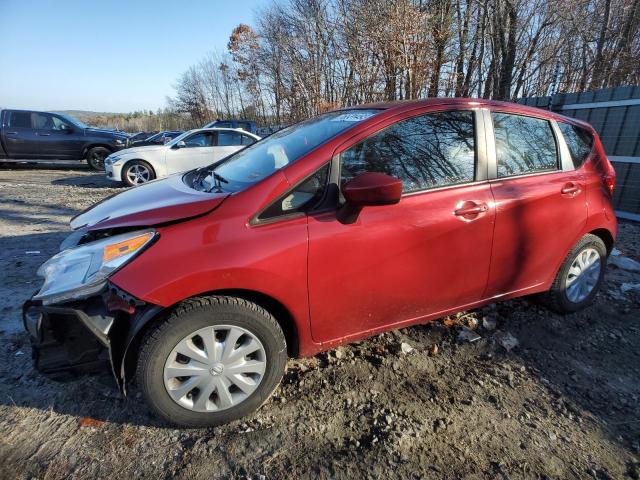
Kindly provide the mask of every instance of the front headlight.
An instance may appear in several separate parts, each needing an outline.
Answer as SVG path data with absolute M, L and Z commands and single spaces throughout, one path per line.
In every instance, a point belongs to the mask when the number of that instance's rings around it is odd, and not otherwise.
M 105 165 L 111 165 L 115 163 L 120 157 L 116 155 L 109 155 L 105 160 Z
M 144 230 L 117 235 L 65 250 L 57 254 L 42 265 L 38 270 L 38 275 L 44 277 L 44 284 L 34 298 L 46 304 L 56 303 L 75 298 L 88 296 L 101 290 L 106 279 L 117 270 L 130 261 L 156 238 L 157 232 L 153 230 Z
M 126 139 L 116 138 L 114 140 L 115 145 L 119 146 L 123 146 L 126 145 L 127 141 Z

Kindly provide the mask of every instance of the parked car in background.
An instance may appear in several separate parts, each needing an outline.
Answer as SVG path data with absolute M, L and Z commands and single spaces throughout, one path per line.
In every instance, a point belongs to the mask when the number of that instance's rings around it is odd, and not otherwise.
M 24 321 L 32 340 L 36 367 L 45 373 L 88 366 L 107 358 L 122 390 L 133 375 L 152 411 L 169 421 L 184 426 L 218 425 L 247 415 L 264 403 L 283 376 L 288 356 L 305 356 L 390 329 L 409 326 L 496 301 L 537 293 L 551 309 L 564 314 L 586 308 L 598 293 L 618 228 L 611 201 L 616 176 L 594 129 L 586 123 L 543 110 L 508 103 L 465 99 L 431 99 L 422 101 L 376 104 L 330 112 L 280 131 L 218 163 L 125 191 L 76 216 L 70 224 L 77 231 L 64 243 L 66 248 L 39 268 L 45 284 L 24 307 Z M 185 151 L 189 137 L 211 132 L 206 129 L 177 138 Z
M 134 141 L 144 140 L 158 133 L 158 131 L 151 131 L 147 132 L 136 132 L 130 135 L 129 138 L 131 143 L 136 142 Z
M 239 150 L 260 140 L 258 136 L 242 130 L 225 128 L 191 130 L 178 136 L 166 144 L 129 148 L 111 155 L 105 160 L 106 177 L 114 181 L 123 182 L 130 186 L 142 184 L 154 179 L 204 166 L 218 161 Z
M 185 133 L 181 131 L 163 131 L 155 134 L 145 139 L 134 141 L 130 143 L 130 147 L 134 147 L 152 145 L 163 145 L 183 133 Z
M 1 110 L 0 115 L 0 159 L 31 160 L 85 160 L 94 170 L 103 170 L 105 158 L 110 154 L 128 146 L 128 135 L 122 132 L 92 128 L 72 117 L 60 113 L 23 110 Z
M 256 122 L 248 120 L 242 120 L 232 119 L 222 120 L 218 119 L 205 125 L 203 128 L 226 128 L 241 129 L 250 133 L 257 134 L 257 127 Z

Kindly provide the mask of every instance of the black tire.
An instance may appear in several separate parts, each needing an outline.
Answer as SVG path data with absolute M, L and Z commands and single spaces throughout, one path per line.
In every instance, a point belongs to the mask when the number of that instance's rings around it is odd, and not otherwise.
M 121 179 L 126 185 L 131 186 L 135 186 L 143 184 L 155 179 L 156 177 L 155 172 L 153 168 L 149 163 L 142 160 L 131 160 L 124 165 L 121 172 Z M 129 171 L 137 167 L 141 167 L 148 172 L 148 178 L 145 180 L 137 183 L 132 180 L 129 175 Z
M 147 333 L 142 341 L 137 365 L 136 380 L 148 404 L 156 415 L 175 425 L 187 427 L 207 427 L 221 425 L 245 416 L 258 408 L 265 402 L 282 379 L 285 370 L 287 358 L 286 340 L 279 325 L 272 315 L 259 306 L 246 300 L 233 297 L 210 296 L 190 299 L 179 305 L 170 317 Z M 255 391 L 240 403 L 225 410 L 209 412 L 198 412 L 185 408 L 174 401 L 166 390 L 164 383 L 164 365 L 174 347 L 183 339 L 199 329 L 216 325 L 232 325 L 248 330 L 260 340 L 266 354 L 266 367 L 263 378 Z
M 602 284 L 606 268 L 607 256 L 607 250 L 603 240 L 592 234 L 587 234 L 578 241 L 568 254 L 563 262 L 549 291 L 542 294 L 540 298 L 546 306 L 555 311 L 562 314 L 575 312 L 585 308 L 592 303 Z M 598 252 L 600 259 L 600 271 L 595 285 L 589 294 L 581 301 L 577 302 L 573 302 L 568 298 L 566 290 L 566 279 L 573 262 L 577 258 L 578 254 L 588 248 L 592 248 Z
M 97 147 L 90 148 L 87 152 L 86 159 L 88 164 L 93 170 L 100 171 L 104 171 L 104 159 L 112 153 L 107 147 Z

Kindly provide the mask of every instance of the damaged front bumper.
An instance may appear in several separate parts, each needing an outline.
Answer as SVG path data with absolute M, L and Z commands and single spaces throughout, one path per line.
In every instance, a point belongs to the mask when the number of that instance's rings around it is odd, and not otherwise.
M 161 311 L 161 307 L 143 302 L 128 294 L 109 282 L 105 282 L 104 287 L 96 294 L 88 298 L 70 301 L 57 305 L 44 305 L 38 300 L 28 300 L 23 306 L 23 320 L 25 329 L 29 334 L 31 340 L 33 361 L 36 369 L 42 373 L 60 379 L 67 377 L 71 373 L 86 373 L 110 369 L 122 393 L 126 395 L 126 385 L 130 375 L 132 359 L 130 348 L 136 336 L 147 322 Z

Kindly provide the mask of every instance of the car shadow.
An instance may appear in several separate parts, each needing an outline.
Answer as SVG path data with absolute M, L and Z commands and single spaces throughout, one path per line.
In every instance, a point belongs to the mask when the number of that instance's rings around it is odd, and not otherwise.
M 85 188 L 92 188 L 103 189 L 107 188 L 118 189 L 124 189 L 126 185 L 120 182 L 114 182 L 106 178 L 104 173 L 97 173 L 90 175 L 74 176 L 56 179 L 51 182 L 52 185 L 73 186 L 79 186 Z

